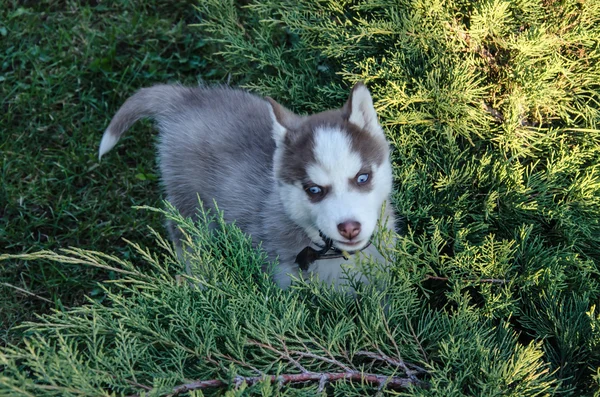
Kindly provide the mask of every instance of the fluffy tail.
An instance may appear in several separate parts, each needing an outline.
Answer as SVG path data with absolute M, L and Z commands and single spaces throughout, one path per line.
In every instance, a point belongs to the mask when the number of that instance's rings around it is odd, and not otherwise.
M 113 148 L 119 140 L 122 135 L 139 119 L 149 117 L 154 118 L 167 111 L 176 99 L 180 97 L 184 87 L 173 85 L 155 85 L 155 86 L 138 90 L 135 94 L 128 98 L 115 115 L 103 135 L 99 149 L 99 159 Z

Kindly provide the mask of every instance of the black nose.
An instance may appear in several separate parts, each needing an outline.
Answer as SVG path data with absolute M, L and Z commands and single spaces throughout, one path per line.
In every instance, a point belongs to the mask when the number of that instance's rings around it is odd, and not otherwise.
M 338 224 L 337 227 L 340 234 L 347 239 L 350 240 L 357 236 L 361 230 L 361 224 L 356 221 L 345 221 L 345 222 Z

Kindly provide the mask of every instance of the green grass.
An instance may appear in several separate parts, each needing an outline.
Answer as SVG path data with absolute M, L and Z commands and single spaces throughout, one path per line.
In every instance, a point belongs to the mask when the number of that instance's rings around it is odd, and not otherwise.
M 147 242 L 148 225 L 161 229 L 163 220 L 156 214 L 132 209 L 133 205 L 156 205 L 161 198 L 154 158 L 153 131 L 148 122 L 137 125 L 112 154 L 98 163 L 97 150 L 102 132 L 124 99 L 138 88 L 157 82 L 174 81 L 193 83 L 212 74 L 203 58 L 204 43 L 197 31 L 187 25 L 197 20 L 193 1 L 145 0 L 105 2 L 93 1 L 3 1 L 0 10 L 0 172 L 0 246 L 3 253 L 18 253 L 72 246 L 129 255 L 123 239 Z M 40 262 L 2 262 L 0 270 L 0 344 L 17 335 L 10 331 L 13 326 L 53 307 L 78 305 L 86 293 L 101 298 L 94 286 L 95 281 L 112 275 L 89 268 Z M 18 292 L 17 287 L 31 293 Z

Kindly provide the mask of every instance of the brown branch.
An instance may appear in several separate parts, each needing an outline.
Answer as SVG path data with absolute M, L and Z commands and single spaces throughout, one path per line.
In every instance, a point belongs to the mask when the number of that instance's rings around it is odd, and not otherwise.
M 470 282 L 483 283 L 487 283 L 504 284 L 508 282 L 510 280 L 502 279 L 479 279 L 475 280 L 464 280 L 462 281 Z M 445 281 L 449 281 L 449 277 L 443 277 L 427 275 L 422 281 L 431 280 Z
M 391 389 L 404 389 L 409 387 L 409 385 L 415 385 L 426 386 L 423 382 L 413 379 L 357 372 L 356 370 L 351 372 L 329 373 L 311 373 L 274 375 L 251 377 L 234 377 L 234 383 L 239 386 L 245 383 L 250 386 L 259 382 L 267 380 L 272 383 L 276 382 L 283 385 L 292 383 L 319 382 L 320 387 L 328 383 L 344 380 L 369 383 L 375 386 L 383 387 L 387 387 Z M 228 387 L 229 383 L 216 379 L 211 380 L 195 381 L 177 386 L 168 395 L 175 396 L 190 391 L 203 389 Z M 128 397 L 139 397 L 139 395 L 135 394 Z
M 389 376 L 369 373 L 362 373 L 352 369 L 334 358 L 330 351 L 325 350 L 331 358 L 322 356 L 311 352 L 289 351 L 283 340 L 280 340 L 285 351 L 281 351 L 274 346 L 249 339 L 250 344 L 270 351 L 287 360 L 303 372 L 298 374 L 266 375 L 254 367 L 244 362 L 225 355 L 223 357 L 242 366 L 248 367 L 260 374 L 259 376 L 246 377 L 242 376 L 235 376 L 230 382 L 217 379 L 192 381 L 175 387 L 162 395 L 175 396 L 191 391 L 214 388 L 224 388 L 232 386 L 237 389 L 244 384 L 251 386 L 257 383 L 264 381 L 281 385 L 311 382 L 318 382 L 318 391 L 323 391 L 326 385 L 333 382 L 342 381 L 368 383 L 376 387 L 381 391 L 385 388 L 396 389 L 404 389 L 412 385 L 423 387 L 428 387 L 427 383 L 418 379 L 415 374 L 426 373 L 424 369 L 410 363 L 414 370 L 409 369 L 407 365 L 401 360 L 389 357 L 379 350 L 379 354 L 365 351 L 360 351 L 355 354 L 383 361 L 402 368 L 408 377 Z M 302 358 L 310 358 L 336 365 L 344 370 L 344 372 L 311 372 L 304 368 L 292 355 L 296 355 Z M 142 389 L 146 392 L 151 393 L 155 390 L 144 385 L 126 381 L 132 385 Z M 206 360 L 215 364 L 219 364 L 209 356 Z M 127 397 L 141 397 L 138 393 Z

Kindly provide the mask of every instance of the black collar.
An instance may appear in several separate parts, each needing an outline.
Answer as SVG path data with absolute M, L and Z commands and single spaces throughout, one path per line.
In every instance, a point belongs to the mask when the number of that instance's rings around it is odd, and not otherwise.
M 354 251 L 343 251 L 333 247 L 333 240 L 325 235 L 319 230 L 319 236 L 324 240 L 324 246 L 316 244 L 321 250 L 317 250 L 309 246 L 305 247 L 296 257 L 295 263 L 296 262 L 301 270 L 306 271 L 311 264 L 317 260 L 324 259 L 331 259 L 343 257 L 344 259 L 348 260 L 348 255 L 352 255 L 369 247 L 371 243 L 370 240 L 367 245 L 360 250 Z

